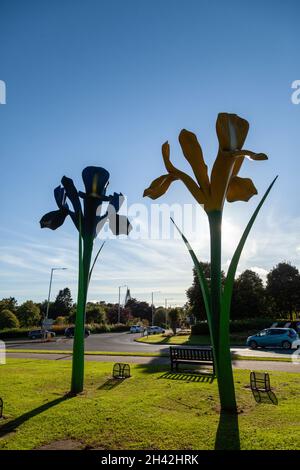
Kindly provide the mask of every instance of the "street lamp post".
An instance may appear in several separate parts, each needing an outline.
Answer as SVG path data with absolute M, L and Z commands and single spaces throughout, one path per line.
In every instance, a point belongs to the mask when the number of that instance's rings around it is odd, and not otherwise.
M 120 322 L 120 300 L 121 288 L 123 287 L 127 287 L 128 289 L 128 286 L 126 285 L 122 285 L 118 287 L 119 291 L 118 302 L 118 325 Z
M 56 270 L 64 270 L 68 269 L 64 267 L 59 268 L 59 267 L 57 268 L 51 268 L 51 273 L 50 277 L 49 290 L 48 294 L 47 307 L 46 311 L 45 320 L 47 320 L 48 319 L 49 309 L 50 302 L 51 290 L 52 285 L 53 273 Z
M 159 293 L 162 291 L 152 291 L 151 294 L 151 310 L 152 318 L 151 316 L 152 322 L 152 327 L 154 324 L 154 302 L 153 297 L 154 299 L 154 293 Z
M 165 304 L 166 318 L 166 328 L 168 327 L 167 312 L 167 303 L 169 300 L 173 300 L 173 298 L 165 298 Z

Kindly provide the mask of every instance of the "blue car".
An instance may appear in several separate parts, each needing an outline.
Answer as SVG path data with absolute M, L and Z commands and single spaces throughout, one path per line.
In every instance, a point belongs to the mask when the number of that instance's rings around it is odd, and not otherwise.
M 259 347 L 265 348 L 266 347 L 272 347 L 274 348 L 281 347 L 288 350 L 293 346 L 299 338 L 295 330 L 291 328 L 269 328 L 261 331 L 254 335 L 247 337 L 247 346 L 253 349 L 257 349 Z

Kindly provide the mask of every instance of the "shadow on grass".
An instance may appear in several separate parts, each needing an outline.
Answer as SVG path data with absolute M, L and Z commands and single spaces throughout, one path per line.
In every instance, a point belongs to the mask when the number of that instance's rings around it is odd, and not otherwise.
M 221 412 L 215 441 L 215 450 L 240 450 L 240 442 L 238 422 L 238 414 L 227 413 L 225 412 Z
M 27 421 L 36 416 L 61 403 L 62 402 L 67 400 L 73 397 L 70 393 L 51 401 L 44 404 L 34 409 L 27 412 L 13 420 L 5 424 L 0 427 L 0 437 L 2 437 L 9 433 L 16 431 L 18 427 L 25 423 Z
M 98 390 L 110 390 L 123 383 L 126 379 L 124 378 L 117 379 L 115 378 L 110 378 L 104 383 L 98 387 Z
M 56 361 L 61 360 L 65 360 L 67 358 L 72 358 L 73 354 L 64 354 L 64 355 L 60 357 L 55 359 Z
M 209 374 L 197 374 L 181 372 L 166 372 L 160 377 L 158 378 L 162 379 L 166 379 L 182 381 L 195 382 L 202 382 L 211 383 L 213 382 L 215 378 L 213 375 Z

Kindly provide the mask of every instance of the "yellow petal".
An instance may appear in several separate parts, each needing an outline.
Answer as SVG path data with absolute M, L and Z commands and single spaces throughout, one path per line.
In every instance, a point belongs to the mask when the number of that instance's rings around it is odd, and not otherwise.
M 219 113 L 216 123 L 216 130 L 219 142 L 220 148 L 224 151 L 230 151 L 234 150 L 241 149 L 247 136 L 249 128 L 249 122 L 235 114 Z
M 239 172 L 242 165 L 245 157 L 249 157 L 252 160 L 261 161 L 266 160 L 268 159 L 267 155 L 266 155 L 262 153 L 258 153 L 258 154 L 251 151 L 242 149 L 242 150 L 233 153 L 233 154 L 236 158 L 232 173 L 232 176 L 236 176 Z
M 237 176 L 233 176 L 230 181 L 227 192 L 227 202 L 243 201 L 247 201 L 254 195 L 258 193 L 251 179 L 247 178 L 242 178 Z
M 204 193 L 208 193 L 209 187 L 209 180 L 207 171 L 207 167 L 204 161 L 203 156 L 202 150 L 200 145 L 195 134 L 187 130 L 183 129 L 179 135 L 179 141 L 183 152 L 186 159 L 187 159 L 191 166 L 198 182 Z
M 200 204 L 205 204 L 205 196 L 202 189 L 198 185 L 190 176 L 183 172 L 179 170 L 171 163 L 170 158 L 170 148 L 168 142 L 165 142 L 162 146 L 162 153 L 164 161 L 165 166 L 170 175 L 174 177 L 174 180 L 179 179 L 184 183 L 189 190 L 193 196 L 198 202 Z
M 143 197 L 149 197 L 152 199 L 156 199 L 165 194 L 169 187 L 172 182 L 176 180 L 176 178 L 171 175 L 167 174 L 168 175 L 163 175 L 158 178 L 154 180 L 148 188 L 144 190 Z
M 232 156 L 236 158 L 241 157 L 247 157 L 252 160 L 260 161 L 267 160 L 268 158 L 266 154 L 262 153 L 256 153 L 252 151 L 244 149 L 242 149 L 234 152 L 232 152 Z
M 232 173 L 235 160 L 232 156 L 231 152 L 223 152 L 220 150 L 215 161 L 212 169 L 211 178 L 211 196 L 209 206 L 205 206 L 207 211 L 218 210 L 222 210 L 224 204 L 228 186 Z
M 165 166 L 169 174 L 177 170 L 171 162 L 170 159 L 170 147 L 168 143 L 168 141 L 166 141 L 162 146 L 162 153 Z

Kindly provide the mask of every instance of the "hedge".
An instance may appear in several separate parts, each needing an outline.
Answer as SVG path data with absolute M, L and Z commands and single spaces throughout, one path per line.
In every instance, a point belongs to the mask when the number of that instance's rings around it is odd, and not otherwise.
M 106 324 L 87 324 L 86 326 L 91 332 L 93 334 L 97 333 L 97 334 L 101 333 L 116 332 L 122 332 L 129 331 L 130 327 L 126 325 L 120 324 L 112 324 L 114 325 Z M 69 326 L 74 326 L 73 324 L 71 325 L 53 325 L 50 331 L 54 331 L 58 336 L 60 335 L 64 335 L 65 329 Z
M 0 339 L 13 339 L 28 338 L 28 332 L 32 330 L 34 328 L 13 328 L 11 329 L 4 329 L 0 331 Z
M 265 328 L 269 328 L 273 322 L 270 318 L 256 318 L 252 319 L 235 320 L 230 322 L 230 333 L 244 332 L 248 332 L 249 333 L 264 329 Z M 196 324 L 192 326 L 191 331 L 193 335 L 209 335 L 208 322 L 202 322 Z
M 23 339 L 28 338 L 28 333 L 33 330 L 42 328 L 39 326 L 29 328 L 22 328 L 4 329 L 0 331 L 0 339 Z M 90 325 L 86 325 L 90 330 L 92 334 L 97 333 L 118 332 L 122 332 L 129 331 L 130 327 L 126 325 L 120 324 L 109 325 L 105 324 L 92 324 Z M 54 325 L 50 330 L 55 332 L 56 336 L 60 336 L 64 335 L 65 329 L 69 326 L 74 326 L 72 325 Z

